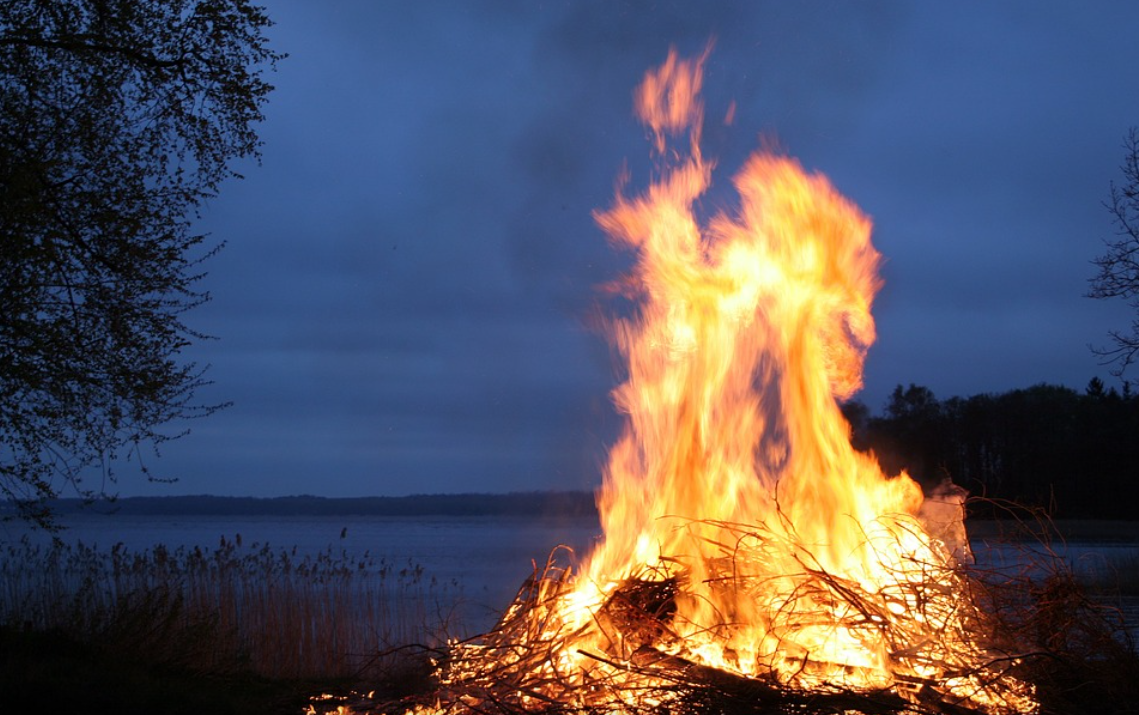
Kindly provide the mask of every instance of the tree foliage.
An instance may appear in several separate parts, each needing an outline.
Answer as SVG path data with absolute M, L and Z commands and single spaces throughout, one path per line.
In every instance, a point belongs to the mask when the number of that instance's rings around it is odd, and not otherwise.
M 220 406 L 198 404 L 194 392 L 205 384 L 204 368 L 182 358 L 180 352 L 200 335 L 182 322 L 185 312 L 210 298 L 199 285 L 202 261 L 215 251 L 191 228 L 199 207 L 234 171 L 235 160 L 258 156 L 260 142 L 255 130 L 271 87 L 262 76 L 283 56 L 269 49 L 264 32 L 271 24 L 263 10 L 245 0 L 7 0 L 0 4 L 0 473 L 0 494 L 18 503 L 22 515 L 50 527 L 44 500 L 71 489 L 87 499 L 109 494 L 115 460 L 131 457 L 151 479 L 140 452 L 181 434 L 167 431 L 174 420 L 207 414 Z
M 1122 184 L 1111 183 L 1109 199 L 1105 204 L 1112 216 L 1116 229 L 1116 239 L 1105 242 L 1107 251 L 1092 262 L 1099 270 L 1092 279 L 1088 296 L 1095 298 L 1122 298 L 1134 310 L 1134 316 L 1129 331 L 1109 331 L 1111 346 L 1104 348 L 1094 348 L 1095 352 L 1106 360 L 1116 364 L 1115 375 L 1121 375 L 1139 356 L 1139 128 L 1132 127 L 1124 141 L 1125 156 L 1121 169 L 1123 176 Z
M 1134 505 L 1139 496 L 1139 439 L 1139 399 L 1126 388 L 1121 393 L 1094 378 L 1083 393 L 1062 386 L 1042 384 L 1006 392 L 937 400 L 927 388 L 911 385 L 905 389 L 898 385 L 885 406 L 884 415 L 872 417 L 853 434 L 855 447 L 874 452 L 885 470 L 892 474 L 904 470 L 930 488 L 948 478 L 976 495 L 1048 509 L 1058 517 L 1134 518 Z

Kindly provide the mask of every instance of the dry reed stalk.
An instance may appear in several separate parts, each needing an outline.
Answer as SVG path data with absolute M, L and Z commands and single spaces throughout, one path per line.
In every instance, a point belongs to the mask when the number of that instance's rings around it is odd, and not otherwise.
M 118 545 L 105 552 L 82 544 L 42 546 L 25 541 L 5 545 L 0 570 L 0 625 L 31 630 L 63 629 L 79 637 L 157 660 L 175 661 L 196 670 L 218 672 L 244 668 L 268 677 L 342 677 L 358 675 L 365 666 L 377 672 L 384 664 L 375 655 L 392 647 L 394 635 L 425 642 L 441 637 L 421 604 L 459 597 L 425 578 L 420 568 L 399 569 L 387 561 L 327 551 L 305 557 L 263 546 L 240 549 L 234 540 L 223 539 L 216 550 L 156 548 L 136 553 Z

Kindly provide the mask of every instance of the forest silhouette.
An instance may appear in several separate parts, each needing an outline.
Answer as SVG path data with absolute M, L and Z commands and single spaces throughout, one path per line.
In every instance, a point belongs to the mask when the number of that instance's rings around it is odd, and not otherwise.
M 874 452 L 888 475 L 906 470 L 929 491 L 948 478 L 971 494 L 970 512 L 974 516 L 997 516 L 1009 502 L 1025 507 L 1040 508 L 1054 518 L 1134 519 L 1139 492 L 1139 400 L 1126 386 L 1122 393 L 1093 378 L 1082 393 L 1065 386 L 1041 384 L 996 394 L 989 393 L 938 400 L 929 388 L 912 384 L 894 388 L 881 415 L 872 415 L 864 403 L 850 402 L 842 408 L 852 426 L 852 441 L 857 448 Z

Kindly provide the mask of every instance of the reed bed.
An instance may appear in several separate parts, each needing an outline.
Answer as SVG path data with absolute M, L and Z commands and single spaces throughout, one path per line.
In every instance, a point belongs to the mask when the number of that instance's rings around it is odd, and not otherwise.
M 106 551 L 82 543 L 37 545 L 26 539 L 0 547 L 0 625 L 14 629 L 40 631 L 61 630 L 108 651 L 206 673 L 250 672 L 269 678 L 307 679 L 376 677 L 393 669 L 393 649 L 405 643 L 442 643 L 458 626 L 452 617 L 462 597 L 458 583 L 440 583 L 413 562 L 400 563 L 366 554 L 360 558 L 331 548 L 313 555 L 256 544 L 244 549 L 239 535 L 233 539 L 222 538 L 217 549 L 156 547 L 134 552 L 119 544 Z

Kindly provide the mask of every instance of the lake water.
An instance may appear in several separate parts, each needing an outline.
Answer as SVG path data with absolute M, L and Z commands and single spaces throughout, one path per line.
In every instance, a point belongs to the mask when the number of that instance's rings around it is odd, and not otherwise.
M 314 555 L 327 549 L 355 558 L 385 559 L 390 563 L 422 567 L 424 575 L 445 585 L 449 596 L 461 598 L 463 616 L 474 630 L 489 628 L 536 566 L 541 567 L 552 550 L 559 545 L 569 546 L 579 554 L 587 553 L 600 531 L 594 518 L 553 520 L 527 517 L 356 517 L 185 516 L 167 517 L 84 514 L 66 516 L 63 541 L 109 549 L 119 542 L 134 552 L 157 546 L 215 549 L 223 538 L 233 542 L 240 537 L 243 549 L 255 550 L 267 545 L 274 550 L 296 550 L 297 555 Z M 1070 542 L 1058 548 L 1077 570 L 1106 571 L 1139 566 L 1139 543 Z M 1012 568 L 1026 554 L 1020 546 L 988 545 L 976 539 L 973 545 L 980 563 Z M 45 544 L 49 538 L 41 532 L 30 532 L 19 524 L 0 524 L 0 544 L 26 537 Z
M 520 517 L 366 517 L 181 516 L 173 517 L 106 515 L 83 513 L 61 519 L 67 528 L 60 536 L 67 543 L 77 543 L 109 550 L 118 543 L 135 552 L 163 545 L 169 549 L 200 547 L 205 550 L 216 549 L 223 538 L 231 542 L 239 538 L 243 549 L 253 552 L 267 545 L 275 551 L 295 549 L 298 556 L 313 555 L 328 550 L 354 558 L 383 559 L 399 567 L 422 567 L 424 576 L 444 584 L 449 597 L 459 597 L 463 603 L 462 613 L 471 628 L 489 628 L 536 566 L 543 566 L 554 547 L 567 546 L 582 555 L 588 551 L 600 531 L 595 518 L 551 519 Z M 49 536 L 12 524 L 0 524 L 0 543 L 17 541 L 27 535 L 34 542 L 48 544 Z

